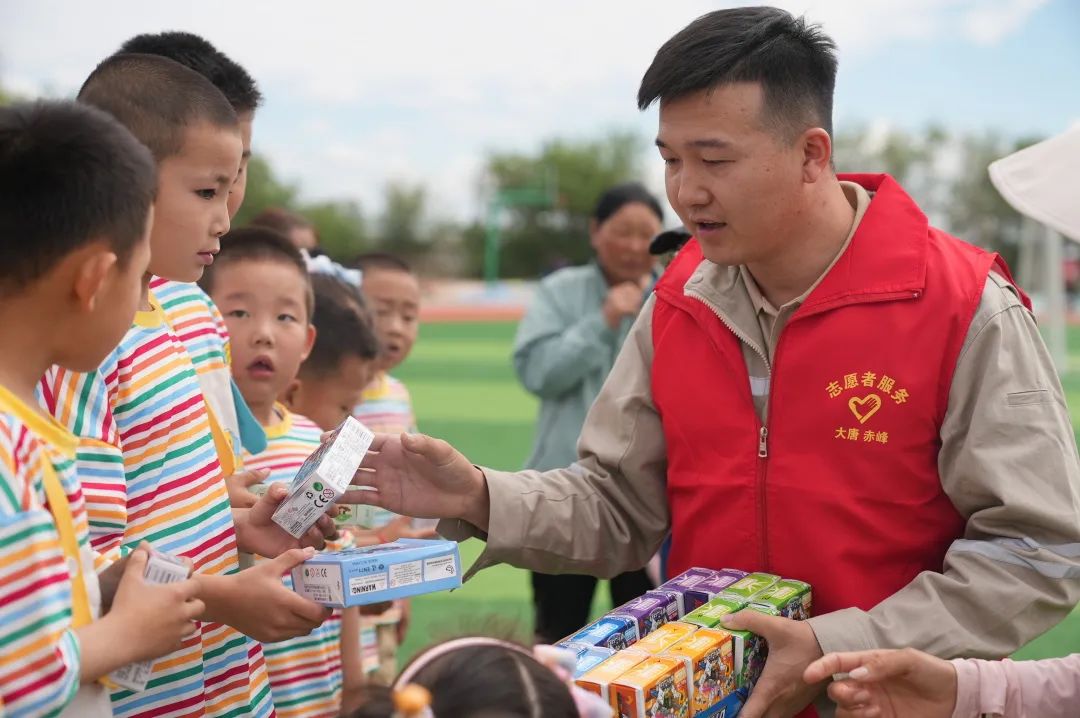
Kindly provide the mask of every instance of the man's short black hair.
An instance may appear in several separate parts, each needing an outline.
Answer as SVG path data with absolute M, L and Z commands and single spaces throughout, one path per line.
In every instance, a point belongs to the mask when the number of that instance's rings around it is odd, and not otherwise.
M 658 100 L 665 102 L 732 83 L 744 82 L 761 83 L 764 95 L 764 120 L 790 140 L 810 127 L 821 127 L 832 135 L 832 110 L 837 64 L 835 43 L 820 28 L 775 7 L 744 7 L 711 12 L 699 18 L 671 38 L 660 48 L 642 80 L 638 95 L 638 107 L 643 110 Z
M 358 255 L 350 265 L 363 271 L 383 270 L 398 271 L 413 274 L 413 270 L 407 261 L 396 255 L 386 252 L 371 252 Z
M 121 46 L 118 53 L 134 53 L 160 56 L 170 59 L 191 69 L 208 79 L 225 97 L 237 113 L 254 112 L 259 106 L 263 99 L 254 79 L 245 69 L 203 38 L 192 33 L 179 31 L 169 31 L 153 34 L 141 34 L 130 39 Z
M 156 166 L 149 152 L 130 132 L 106 113 L 91 107 L 67 101 L 20 104 L 0 108 L 0 286 L 5 290 L 18 289 L 40 278 L 68 253 L 91 241 L 106 240 L 122 264 L 127 261 L 134 246 L 145 233 L 148 213 L 156 192 Z
M 378 344 L 373 326 L 368 318 L 354 302 L 353 293 L 340 279 L 331 275 L 315 273 L 311 277 L 315 300 L 315 309 L 311 323 L 316 327 L 316 338 L 311 353 L 298 370 L 301 377 L 324 377 L 338 370 L 346 357 L 352 356 L 365 361 L 374 360 L 378 355 Z
M 78 96 L 79 101 L 106 111 L 115 117 L 149 148 L 158 162 L 182 151 L 186 128 L 204 122 L 220 128 L 238 128 L 237 113 L 217 88 L 202 75 L 178 63 L 163 57 L 141 54 L 116 54 L 100 63 L 83 85 Z
M 307 269 L 306 263 L 302 255 L 286 237 L 275 231 L 267 228 L 250 226 L 232 230 L 220 239 L 220 250 L 212 264 L 206 268 L 198 284 L 208 294 L 213 295 L 216 276 L 224 267 L 244 262 L 258 262 L 277 261 L 295 268 L 304 279 L 305 287 L 305 307 L 307 311 L 307 319 L 311 319 L 315 303 L 312 291 L 312 278 Z

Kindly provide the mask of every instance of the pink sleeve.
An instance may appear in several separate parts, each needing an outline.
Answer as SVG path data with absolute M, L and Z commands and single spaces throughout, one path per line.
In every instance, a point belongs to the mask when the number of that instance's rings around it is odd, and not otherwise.
M 1063 658 L 1031 661 L 957 659 L 952 662 L 957 672 L 957 702 L 953 718 L 977 718 L 982 715 L 999 716 L 1003 718 L 1076 718 L 1080 704 L 1080 653 Z

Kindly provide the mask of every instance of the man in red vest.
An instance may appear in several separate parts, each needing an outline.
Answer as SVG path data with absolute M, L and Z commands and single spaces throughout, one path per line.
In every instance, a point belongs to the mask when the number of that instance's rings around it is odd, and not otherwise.
M 377 504 L 408 516 L 459 518 L 441 526 L 447 537 L 483 536 L 488 545 L 473 571 L 501 561 L 543 572 L 591 573 L 605 578 L 643 565 L 670 532 L 670 574 L 698 565 L 770 572 L 812 583 L 816 617 L 801 623 L 744 612 L 731 622 L 768 638 L 769 662 L 742 716 L 792 716 L 814 701 L 820 715 L 832 714 L 822 686 L 802 683 L 803 670 L 824 652 L 912 646 L 942 657 L 1003 657 L 1055 624 L 1080 600 L 1080 463 L 1062 389 L 1025 298 L 998 258 L 933 228 L 911 198 L 889 176 L 837 176 L 832 165 L 831 116 L 836 63 L 834 44 L 819 29 L 774 8 L 742 8 L 705 14 L 666 43 L 643 78 L 639 106 L 661 103 L 657 146 L 665 162 L 668 199 L 695 239 L 679 251 L 637 321 L 581 433 L 578 463 L 561 471 L 508 473 L 478 468 L 444 442 L 422 436 L 378 438 L 362 481 L 378 488 Z

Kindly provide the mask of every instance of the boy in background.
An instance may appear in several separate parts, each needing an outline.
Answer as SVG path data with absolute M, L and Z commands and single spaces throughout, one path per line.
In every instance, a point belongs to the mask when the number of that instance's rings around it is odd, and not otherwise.
M 410 395 L 405 385 L 389 373 L 407 358 L 417 339 L 419 323 L 420 295 L 419 282 L 407 262 L 389 253 L 372 253 L 358 256 L 353 264 L 363 272 L 361 290 L 372 315 L 380 349 L 375 376 L 364 391 L 352 414 L 373 431 L 379 433 L 413 433 L 417 431 Z M 396 677 L 398 647 L 403 641 L 408 626 L 409 606 L 408 601 L 395 601 L 393 607 L 378 616 L 364 617 L 364 622 L 374 622 L 379 648 L 379 667 L 374 677 L 379 684 L 390 685 Z M 399 517 L 380 509 L 380 524 L 400 523 Z M 430 535 L 430 530 L 424 530 L 423 535 Z
M 284 236 L 263 227 L 246 227 L 225 236 L 215 265 L 203 274 L 200 284 L 222 311 L 234 344 L 233 373 L 245 400 L 267 435 L 267 448 L 259 454 L 245 454 L 245 466 L 267 472 L 265 483 L 289 483 L 320 442 L 321 433 L 338 425 L 345 418 L 371 374 L 368 366 L 375 357 L 374 335 L 338 290 L 332 277 L 309 277 L 303 256 Z M 334 717 L 342 711 L 342 690 L 362 681 L 362 673 L 357 673 L 359 642 L 355 616 L 347 622 L 354 627 L 343 633 L 341 611 L 309 635 L 264 646 L 276 710 L 281 717 Z M 347 538 L 328 547 L 338 551 L 352 544 Z M 279 401 L 279 396 L 295 394 L 289 407 Z M 300 412 L 308 412 L 319 418 L 314 421 Z M 286 575 L 282 580 L 291 587 L 291 579 Z M 359 609 L 347 609 L 344 613 L 357 613 Z

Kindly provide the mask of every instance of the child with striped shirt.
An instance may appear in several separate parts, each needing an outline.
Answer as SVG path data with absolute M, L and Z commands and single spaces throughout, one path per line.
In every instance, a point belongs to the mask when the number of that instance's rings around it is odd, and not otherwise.
M 189 355 L 147 284 L 151 275 L 187 282 L 196 281 L 217 252 L 219 236 L 229 229 L 227 194 L 238 172 L 242 150 L 236 114 L 220 92 L 201 75 L 170 60 L 147 55 L 121 54 L 104 61 L 84 84 L 78 99 L 111 112 L 148 147 L 157 159 L 159 187 L 150 239 L 151 257 L 138 312 L 122 342 L 95 372 L 80 374 L 57 368 L 42 383 L 43 404 L 81 439 L 77 466 L 84 475 L 92 544 L 110 558 L 126 555 L 144 539 L 163 551 L 191 559 L 206 606 L 205 620 L 180 649 L 156 663 L 144 691 L 112 690 L 113 711 L 119 716 L 153 716 L 177 713 L 217 716 L 268 716 L 274 713 L 260 640 L 273 641 L 309 633 L 329 616 L 329 611 L 281 586 L 280 575 L 311 555 L 269 520 L 284 492 L 272 492 L 250 509 L 231 509 L 201 387 Z M 276 558 L 240 572 L 238 549 Z
M 265 439 L 231 380 L 228 332 L 219 310 L 197 284 L 153 277 L 149 285 L 172 328 L 187 350 L 203 389 L 203 394 L 212 413 L 211 425 L 223 470 L 231 485 L 244 486 L 258 478 L 249 472 L 242 472 L 242 447 L 255 452 L 265 449 Z M 227 204 L 230 220 L 238 211 L 246 194 L 247 165 L 251 155 L 252 130 L 255 113 L 263 98 L 250 74 L 202 37 L 188 32 L 168 31 L 163 33 L 137 35 L 124 43 L 118 52 L 156 55 L 173 60 L 203 75 L 221 92 L 237 114 L 243 150 L 238 174 L 230 189 Z
M 173 650 L 196 628 L 192 621 L 203 612 L 196 579 L 163 586 L 145 583 L 146 550 L 135 550 L 125 565 L 113 568 L 123 574 L 108 613 L 103 617 L 97 567 L 90 544 L 85 499 L 75 468 L 76 437 L 38 407 L 35 392 L 40 377 L 55 362 L 76 371 L 93 368 L 118 342 L 134 315 L 149 256 L 148 222 L 156 185 L 153 157 L 128 131 L 103 112 L 68 102 L 0 107 L 0 347 L 0 459 L 0 716 L 112 716 L 108 695 L 98 679 L 128 663 L 155 658 Z
M 267 450 L 243 457 L 247 468 L 267 471 L 266 483 L 290 483 L 302 464 L 319 445 L 321 432 L 340 424 L 370 377 L 370 365 L 376 354 L 375 336 L 352 307 L 338 299 L 331 283 L 338 281 L 324 276 L 309 277 L 303 257 L 286 238 L 267 228 L 249 227 L 233 231 L 222 239 L 222 247 L 214 266 L 202 276 L 201 285 L 221 309 L 233 341 L 233 374 L 245 400 L 267 435 Z M 316 718 L 337 716 L 342 710 L 344 684 L 360 682 L 357 628 L 343 632 L 341 612 L 308 635 L 264 646 L 274 702 L 279 718 Z M 338 550 L 350 544 L 347 538 L 329 547 Z M 279 400 L 284 397 L 292 400 L 289 408 Z M 347 622 L 359 625 L 352 615 Z M 288 575 L 282 581 L 291 587 Z
M 371 309 L 380 346 L 378 369 L 354 410 L 354 416 L 376 433 L 416 433 L 416 422 L 409 393 L 404 383 L 389 374 L 407 358 L 418 336 L 420 301 L 420 288 L 416 277 L 408 263 L 394 255 L 386 253 L 372 253 L 359 256 L 354 264 L 363 271 L 362 292 Z M 396 601 L 391 608 L 377 616 L 365 617 L 363 621 L 374 623 L 379 647 L 379 667 L 375 680 L 388 686 L 397 673 L 397 648 L 404 639 L 408 623 L 409 601 Z M 400 526 L 410 520 L 379 508 L 381 523 L 388 527 Z M 409 535 L 423 537 L 435 534 L 430 525 Z

